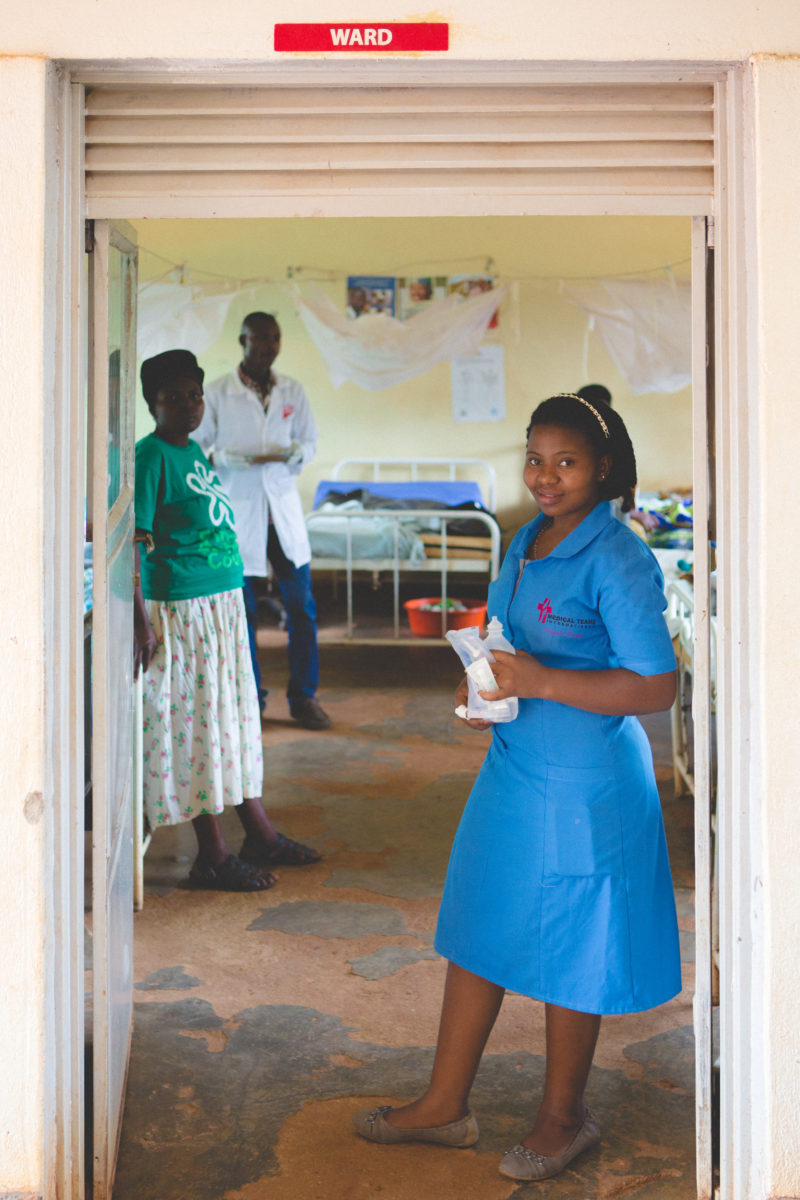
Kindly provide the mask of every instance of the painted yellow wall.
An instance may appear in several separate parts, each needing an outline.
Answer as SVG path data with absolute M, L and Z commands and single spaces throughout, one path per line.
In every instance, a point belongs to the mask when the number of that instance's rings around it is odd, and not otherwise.
M 234 300 L 222 336 L 200 359 L 210 381 L 237 363 L 241 317 L 258 308 L 278 314 L 284 336 L 278 369 L 301 380 L 308 391 L 320 430 L 318 457 L 301 475 L 302 498 L 309 507 L 316 484 L 339 458 L 350 456 L 454 455 L 487 457 L 499 474 L 498 509 L 503 524 L 511 527 L 525 519 L 530 503 L 520 478 L 524 432 L 533 407 L 546 396 L 594 381 L 606 383 L 629 427 L 638 456 L 641 486 L 654 489 L 691 484 L 691 389 L 672 395 L 633 396 L 595 332 L 588 339 L 587 373 L 583 367 L 586 315 L 563 295 L 559 280 L 589 276 L 608 277 L 675 264 L 676 274 L 687 275 L 691 225 L 688 218 L 510 218 L 173 221 L 138 221 L 142 279 L 158 276 L 168 267 L 158 256 L 234 279 L 258 276 L 276 280 Z M 502 422 L 473 424 L 453 422 L 449 364 L 441 364 L 421 377 L 379 392 L 367 392 L 352 383 L 333 388 L 322 358 L 303 327 L 284 284 L 290 267 L 297 279 L 313 278 L 343 310 L 346 273 L 397 274 L 440 274 L 482 271 L 490 257 L 500 278 L 517 282 L 502 307 L 498 329 L 489 331 L 484 341 L 504 345 L 508 413 Z M 152 421 L 143 405 L 138 414 L 137 433 L 151 429 Z

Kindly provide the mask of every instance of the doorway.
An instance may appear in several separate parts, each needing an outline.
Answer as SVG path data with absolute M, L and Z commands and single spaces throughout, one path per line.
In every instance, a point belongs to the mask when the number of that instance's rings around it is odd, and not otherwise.
M 657 189 L 651 180 L 652 193 L 644 200 L 639 192 L 633 200 L 629 192 L 622 198 L 606 183 L 607 191 L 602 193 L 602 199 L 592 192 L 593 185 L 590 178 L 586 187 L 565 200 L 564 190 L 568 191 L 563 178 L 557 174 L 548 176 L 551 186 L 545 195 L 540 194 L 538 199 L 520 199 L 530 185 L 527 180 L 515 187 L 513 179 L 507 188 L 487 186 L 484 178 L 483 185 L 487 190 L 466 198 L 463 192 L 455 202 L 452 195 L 430 195 L 419 183 L 403 196 L 403 202 L 410 201 L 411 208 L 427 209 L 431 207 L 442 212 L 451 212 L 453 208 L 491 212 L 495 201 L 491 200 L 495 191 L 502 197 L 497 203 L 498 208 L 530 211 L 573 211 L 576 207 L 584 211 L 632 211 L 683 212 L 703 219 L 711 203 L 706 184 L 698 181 L 698 174 L 705 170 L 703 164 L 692 166 L 694 187 L 676 193 L 667 188 L 670 197 L 666 201 L 661 195 L 655 196 Z M 124 199 L 95 191 L 90 197 L 91 210 L 98 216 L 105 209 L 107 215 L 124 212 L 129 218 L 139 215 L 155 215 L 163 203 L 151 175 L 148 180 L 148 194 L 140 193 L 139 200 L 132 200 L 128 193 Z M 219 215 L 219 199 L 209 201 L 207 188 L 204 199 L 200 199 L 190 185 L 187 190 L 184 207 L 193 211 L 180 211 L 183 216 L 196 216 L 211 209 Z M 288 199 L 285 193 L 276 197 L 275 207 L 288 213 L 289 206 L 295 211 L 313 203 L 319 212 L 320 198 L 310 186 L 301 202 L 294 191 Z M 331 196 L 329 207 L 335 212 L 341 210 L 346 199 L 352 213 L 353 201 L 353 181 L 343 177 L 337 181 L 340 187 L 338 194 Z M 232 216 L 243 208 L 252 211 L 264 200 L 244 199 L 240 194 L 224 204 Z M 385 211 L 391 211 L 400 201 L 396 195 L 389 200 L 384 192 L 376 202 L 374 194 L 369 202 L 374 209 L 376 204 Z M 105 179 L 120 179 L 119 163 L 107 162 Z M 496 171 L 506 183 L 503 172 L 512 169 L 507 161 L 498 161 Z M 700 440 L 704 462 L 706 454 L 705 433 L 705 402 L 703 408 L 703 436 Z M 361 192 L 362 199 L 357 202 L 366 207 L 365 193 Z M 698 433 L 696 429 L 694 445 L 698 445 Z M 699 248 L 699 234 L 694 238 Z M 374 162 L 369 169 L 376 170 Z M 706 240 L 703 228 L 703 245 Z

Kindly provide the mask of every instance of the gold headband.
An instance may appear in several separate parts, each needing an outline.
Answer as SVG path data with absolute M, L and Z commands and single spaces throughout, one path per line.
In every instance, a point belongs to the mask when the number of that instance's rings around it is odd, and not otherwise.
M 577 400 L 591 411 L 598 421 L 602 429 L 606 439 L 610 438 L 609 430 L 607 425 L 600 413 L 589 401 L 575 393 L 559 393 L 555 395 L 560 398 L 571 398 Z

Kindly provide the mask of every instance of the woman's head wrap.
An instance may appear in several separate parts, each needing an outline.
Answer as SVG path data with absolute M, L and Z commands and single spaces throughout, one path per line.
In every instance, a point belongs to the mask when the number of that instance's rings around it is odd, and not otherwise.
M 142 390 L 146 402 L 150 407 L 154 403 L 159 389 L 166 383 L 176 378 L 187 378 L 196 380 L 201 386 L 204 379 L 204 372 L 193 353 L 183 349 L 175 349 L 166 351 L 143 361 L 140 371 Z

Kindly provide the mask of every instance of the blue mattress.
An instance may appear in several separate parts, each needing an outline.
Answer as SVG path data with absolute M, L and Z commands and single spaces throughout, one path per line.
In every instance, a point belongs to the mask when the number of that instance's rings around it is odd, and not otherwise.
M 473 481 L 425 480 L 390 482 L 367 480 L 356 481 L 325 480 L 318 482 L 312 508 L 317 509 L 331 492 L 344 493 L 360 490 L 366 490 L 375 495 L 392 500 L 404 500 L 411 499 L 437 502 L 452 506 L 473 502 L 483 506 L 484 502 L 479 484 Z

